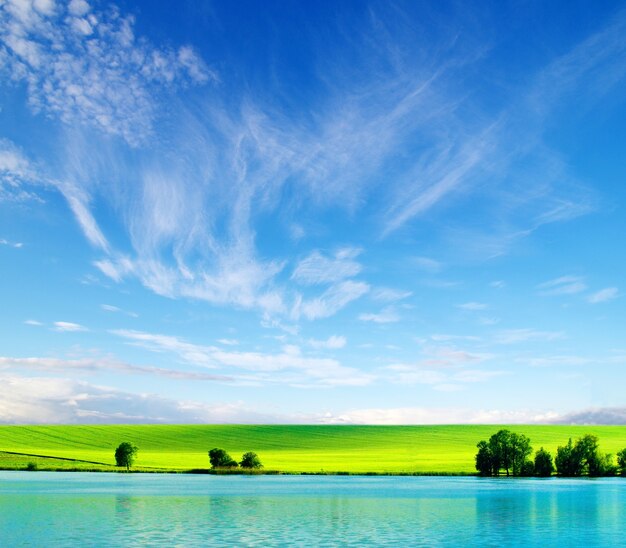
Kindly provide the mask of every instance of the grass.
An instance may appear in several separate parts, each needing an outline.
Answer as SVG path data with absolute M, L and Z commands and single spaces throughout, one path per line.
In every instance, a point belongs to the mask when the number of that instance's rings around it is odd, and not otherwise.
M 474 474 L 474 458 L 477 442 L 490 436 L 504 426 L 482 425 L 411 426 L 336 426 L 216 425 L 151 425 L 117 426 L 0 426 L 0 452 L 13 452 L 29 455 L 14 455 L 0 453 L 0 469 L 25 469 L 29 462 L 34 462 L 39 470 L 51 469 L 115 471 L 114 450 L 123 441 L 130 441 L 139 447 L 135 468 L 144 471 L 184 471 L 209 468 L 207 451 L 215 446 L 225 449 L 238 461 L 245 451 L 254 451 L 259 455 L 266 469 L 295 473 L 345 473 Z M 515 426 L 505 427 L 530 437 L 534 450 L 542 446 L 555 455 L 557 446 L 565 444 L 569 437 L 576 438 L 589 433 L 599 436 L 601 451 L 614 453 L 626 447 L 626 426 Z

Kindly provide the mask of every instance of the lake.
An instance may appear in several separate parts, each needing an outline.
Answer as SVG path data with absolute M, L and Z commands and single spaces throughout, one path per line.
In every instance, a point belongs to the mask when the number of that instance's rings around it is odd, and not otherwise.
M 16 472 L 0 472 L 0 546 L 138 546 L 155 545 L 178 546 L 210 545 L 225 546 L 353 546 L 376 545 L 403 546 L 500 546 L 504 545 L 549 546 L 626 546 L 626 479 L 521 479 L 458 477 L 258 476 Z

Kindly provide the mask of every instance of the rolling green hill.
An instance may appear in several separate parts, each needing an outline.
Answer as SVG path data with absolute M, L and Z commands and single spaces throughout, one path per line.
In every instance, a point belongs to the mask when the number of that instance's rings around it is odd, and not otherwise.
M 408 426 L 330 426 L 222 425 L 139 425 L 131 426 L 0 426 L 0 451 L 87 461 L 92 463 L 61 461 L 46 463 L 46 459 L 4 454 L 0 459 L 0 468 L 23 467 L 25 462 L 36 460 L 39 468 L 101 468 L 91 463 L 114 464 L 114 450 L 121 441 L 130 441 L 139 447 L 137 468 L 156 468 L 181 471 L 209 467 L 207 451 L 215 446 L 225 449 L 238 461 L 246 450 L 258 453 L 266 469 L 288 472 L 415 473 L 474 473 L 474 458 L 477 442 L 488 437 L 504 426 L 482 425 Z M 530 437 L 534 451 L 542 446 L 555 454 L 557 446 L 588 433 L 600 436 L 600 450 L 614 454 L 626 446 L 626 426 L 515 426 L 505 427 Z

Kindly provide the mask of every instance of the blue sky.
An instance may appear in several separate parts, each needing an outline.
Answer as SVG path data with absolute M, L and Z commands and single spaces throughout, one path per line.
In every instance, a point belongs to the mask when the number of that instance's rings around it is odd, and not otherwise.
M 321 423 L 626 422 L 625 280 L 626 186 L 626 5 L 622 2 L 352 2 L 118 2 L 3 0 L 0 13 L 0 423 L 176 422 Z

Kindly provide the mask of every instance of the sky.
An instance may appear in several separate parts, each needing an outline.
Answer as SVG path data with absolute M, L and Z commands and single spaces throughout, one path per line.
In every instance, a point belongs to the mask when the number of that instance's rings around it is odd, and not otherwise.
M 0 0 L 0 423 L 290 423 L 325 424 L 574 423 L 626 424 L 626 257 L 623 240 L 626 229 L 626 2 L 522 1 L 510 2 L 414 1 L 198 1 Z

